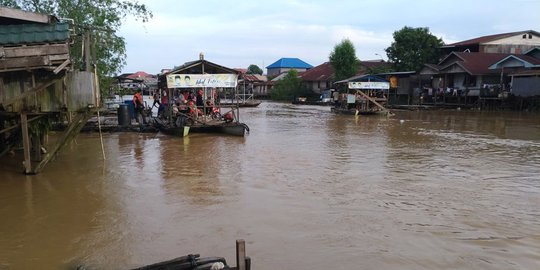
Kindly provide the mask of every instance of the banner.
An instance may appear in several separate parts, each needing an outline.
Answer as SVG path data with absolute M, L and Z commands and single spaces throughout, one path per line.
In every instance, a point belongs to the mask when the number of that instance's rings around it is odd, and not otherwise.
M 172 74 L 167 76 L 167 88 L 183 88 L 206 87 L 214 87 L 233 88 L 237 86 L 237 74 Z
M 388 82 L 349 82 L 348 85 L 349 89 L 372 89 L 387 90 L 391 87 L 390 86 Z

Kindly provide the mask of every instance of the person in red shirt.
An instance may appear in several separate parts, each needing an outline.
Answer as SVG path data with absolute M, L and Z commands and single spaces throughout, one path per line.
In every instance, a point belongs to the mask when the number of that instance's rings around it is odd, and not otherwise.
M 137 90 L 134 96 L 133 97 L 133 102 L 134 106 L 135 116 L 137 123 L 141 124 L 141 122 L 145 124 L 146 124 L 146 121 L 144 113 L 144 106 L 142 94 L 140 89 L 137 89 Z M 142 121 L 139 119 L 142 118 Z

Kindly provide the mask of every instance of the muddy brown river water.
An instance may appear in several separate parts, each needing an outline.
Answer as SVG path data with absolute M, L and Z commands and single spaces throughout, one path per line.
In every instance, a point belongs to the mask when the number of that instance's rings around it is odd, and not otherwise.
M 257 107 L 241 109 L 242 121 L 249 125 L 252 133 L 244 138 L 212 135 L 192 134 L 186 138 L 175 138 L 157 134 L 116 133 L 104 135 L 104 143 L 107 160 L 102 161 L 99 135 L 94 133 L 83 134 L 38 176 L 24 176 L 14 160 L 3 158 L 0 167 L 0 269 L 72 269 L 80 264 L 92 269 L 127 269 L 192 253 L 224 257 L 234 266 L 235 239 L 245 238 L 247 253 L 255 270 L 293 269 L 540 269 L 540 114 L 506 112 L 446 111 L 398 112 L 391 118 L 342 116 L 331 114 L 328 107 L 304 106 L 266 102 Z

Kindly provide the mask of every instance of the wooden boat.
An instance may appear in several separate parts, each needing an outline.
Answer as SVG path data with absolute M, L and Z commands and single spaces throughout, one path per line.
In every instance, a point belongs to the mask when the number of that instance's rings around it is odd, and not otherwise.
M 386 94 L 389 88 L 389 82 L 376 76 L 370 75 L 362 75 L 336 82 L 336 84 L 346 84 L 347 92 L 340 94 L 335 106 L 331 108 L 332 112 L 341 114 L 358 115 L 393 115 L 385 106 L 387 102 Z
M 245 241 L 241 239 L 236 241 L 236 267 L 229 266 L 224 258 L 220 257 L 210 257 L 200 258 L 200 254 L 192 254 L 174 259 L 156 263 L 133 269 L 131 270 L 204 270 L 251 270 L 251 258 L 245 255 Z
M 390 114 L 392 113 L 388 110 L 358 110 L 354 108 L 348 109 L 346 108 L 332 107 L 330 111 L 337 114 L 354 115 L 381 115 L 385 116 Z
M 204 54 L 199 54 L 199 60 L 188 62 L 168 72 L 159 75 L 158 82 L 165 90 L 168 106 L 162 115 L 166 120 L 156 119 L 154 126 L 163 133 L 178 136 L 185 136 L 189 133 L 218 133 L 239 136 L 243 136 L 250 130 L 247 125 L 239 121 L 240 105 L 255 106 L 261 104 L 244 99 L 239 101 L 237 91 L 238 77 L 239 71 L 232 69 L 204 60 Z M 233 92 L 234 99 L 230 100 L 229 110 L 222 115 L 222 108 L 227 107 L 220 103 L 219 97 L 223 91 Z
M 206 121 L 198 121 L 190 117 L 189 115 L 182 114 L 178 117 L 185 117 L 181 120 L 177 120 L 173 123 L 165 122 L 156 118 L 154 121 L 154 127 L 164 134 L 183 137 L 188 135 L 190 133 L 217 133 L 238 136 L 243 136 L 247 133 L 249 133 L 249 127 L 245 123 L 225 121 L 221 119 L 214 119 Z
M 236 107 L 234 106 L 243 107 L 256 107 L 261 104 L 261 101 L 255 100 L 247 100 L 249 101 L 235 103 L 233 102 L 223 102 L 219 104 L 223 107 Z

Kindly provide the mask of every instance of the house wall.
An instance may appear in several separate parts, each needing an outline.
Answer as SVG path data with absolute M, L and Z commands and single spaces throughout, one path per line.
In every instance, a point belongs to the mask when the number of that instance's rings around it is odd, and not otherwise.
M 491 53 L 510 53 L 521 54 L 535 47 L 540 47 L 540 37 L 533 34 L 521 34 L 515 36 L 489 42 L 485 43 L 480 46 L 480 52 Z
M 534 96 L 539 96 L 540 94 L 540 77 L 535 76 L 537 77 L 515 77 L 513 78 L 512 87 L 512 93 L 517 96 L 525 97 Z
M 30 110 L 34 110 L 40 112 L 60 112 L 63 106 L 64 106 L 63 89 L 62 81 L 58 81 L 45 89 L 29 96 L 24 99 L 19 100 L 5 107 L 4 109 L 9 112 L 19 112 L 25 109 Z M 29 72 L 23 71 L 18 72 L 11 72 L 1 73 L 0 78 L 0 105 L 4 102 L 8 102 L 28 91 L 32 89 L 34 85 L 40 85 L 51 81 L 47 75 L 40 71 Z
M 271 69 L 268 69 L 267 74 L 267 76 L 271 77 L 276 76 L 282 73 L 287 72 L 290 70 L 294 69 L 298 71 L 299 73 L 302 72 L 306 71 L 308 69 L 298 68 L 275 68 Z

